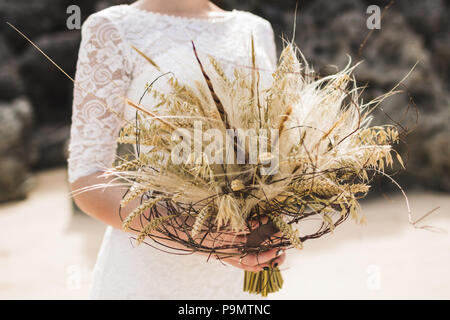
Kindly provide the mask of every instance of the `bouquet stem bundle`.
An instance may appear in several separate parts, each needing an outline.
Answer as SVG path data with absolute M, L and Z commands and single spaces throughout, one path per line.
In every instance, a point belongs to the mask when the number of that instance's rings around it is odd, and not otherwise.
M 243 291 L 252 294 L 260 294 L 264 297 L 268 296 L 269 293 L 274 293 L 278 291 L 282 288 L 283 283 L 283 279 L 280 271 L 278 267 L 273 268 L 268 268 L 267 270 L 259 271 L 260 272 L 245 271 L 244 282 L 244 286 Z

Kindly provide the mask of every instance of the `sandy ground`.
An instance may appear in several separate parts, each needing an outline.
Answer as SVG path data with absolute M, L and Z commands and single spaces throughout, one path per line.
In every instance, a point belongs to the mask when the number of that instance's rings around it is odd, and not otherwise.
M 367 218 L 367 224 L 363 226 L 347 223 L 339 228 L 334 234 L 305 244 L 305 250 L 295 253 L 290 250 L 288 262 L 283 271 L 285 282 L 284 289 L 272 298 L 285 299 L 348 299 L 410 299 L 425 298 L 450 299 L 450 234 L 445 232 L 431 232 L 412 228 L 408 223 L 403 199 L 400 195 L 363 202 L 363 209 Z M 65 169 L 42 172 L 36 177 L 36 187 L 27 200 L 0 206 L 0 299 L 86 299 L 91 278 L 91 273 L 103 234 L 104 226 L 84 215 L 72 213 L 68 194 Z M 437 206 L 441 208 L 424 220 L 423 224 L 439 227 L 450 232 L 450 194 L 421 193 L 409 194 L 412 210 L 418 218 Z

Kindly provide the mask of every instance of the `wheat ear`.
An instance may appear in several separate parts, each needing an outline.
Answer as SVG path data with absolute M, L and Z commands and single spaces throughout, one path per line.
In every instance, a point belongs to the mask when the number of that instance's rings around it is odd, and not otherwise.
M 128 230 L 130 225 L 134 219 L 142 214 L 147 210 L 151 208 L 158 202 L 163 198 L 159 197 L 150 200 L 142 204 L 138 207 L 133 210 L 122 223 L 122 228 L 125 232 L 126 231 Z

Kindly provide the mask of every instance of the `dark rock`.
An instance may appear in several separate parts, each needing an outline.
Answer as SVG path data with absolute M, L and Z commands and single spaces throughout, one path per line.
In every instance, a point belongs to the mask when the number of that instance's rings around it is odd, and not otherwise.
M 448 4 L 447 7 L 444 0 L 425 0 L 417 1 L 413 3 L 408 0 L 397 0 L 393 7 L 397 11 L 402 13 L 405 17 L 413 31 L 424 36 L 424 40 L 430 40 L 440 33 L 447 33 L 445 29 L 449 15 Z
M 447 31 L 450 29 L 448 26 L 446 33 L 438 36 L 432 40 L 433 63 L 437 71 L 437 75 L 439 75 L 448 93 L 450 90 L 450 71 L 449 73 L 450 67 L 450 32 Z
M 41 0 L 37 1 L 21 0 L 4 0 L 0 2 L 0 21 L 5 22 L 10 22 L 32 39 L 45 33 L 57 31 L 65 28 L 67 19 L 66 8 L 75 1 L 68 0 Z M 11 47 L 17 52 L 19 52 L 28 46 L 27 42 L 8 26 L 3 22 L 0 27 L 1 33 L 5 35 Z
M 25 198 L 30 189 L 30 176 L 29 167 L 25 163 L 17 161 L 17 158 L 13 156 L 6 156 L 0 158 L 0 174 L 2 174 L 2 178 L 0 180 L 0 187 L 2 191 L 0 194 L 0 203 L 16 200 L 21 200 Z
M 14 59 L 13 55 L 10 51 L 4 37 L 0 36 L 0 101 L 9 101 L 22 95 L 23 95 L 23 84 L 19 72 L 16 59 Z
M 32 110 L 30 105 L 26 99 L 17 99 L 10 103 L 0 103 L 0 135 L 3 139 L 0 139 L 0 191 L 0 202 L 18 199 L 24 197 L 28 190 L 28 183 L 31 153 L 29 146 L 29 136 L 31 132 L 30 127 L 32 115 Z
M 27 135 L 27 131 L 30 127 L 32 120 L 32 112 L 31 107 L 28 101 L 24 99 L 17 99 L 10 103 L 0 103 L 0 135 L 3 139 L 0 139 L 0 154 L 2 154 L 17 148 L 17 146 L 23 143 L 24 139 Z
M 447 94 L 444 90 L 441 81 L 433 71 L 432 58 L 431 53 L 425 46 L 420 36 L 410 30 L 404 18 L 396 13 L 391 13 L 390 18 L 383 22 L 383 28 L 369 41 L 363 52 L 364 63 L 357 70 L 357 78 L 362 82 L 368 82 L 371 87 L 389 89 L 395 85 L 405 76 L 410 72 L 417 62 L 416 67 L 404 83 L 405 87 L 403 87 L 414 99 L 419 109 L 428 113 L 437 111 L 443 108 L 443 98 Z M 390 109 L 397 109 L 400 113 L 402 108 L 399 108 L 392 105 Z M 406 101 L 403 105 L 407 105 Z
M 402 146 L 404 150 L 404 158 L 409 158 L 407 161 L 407 171 L 400 175 L 400 179 L 414 178 L 412 183 L 422 188 L 429 188 L 446 191 L 450 189 L 450 114 L 450 102 L 447 102 L 447 109 L 433 116 L 423 116 L 419 124 L 410 135 L 407 143 Z
M 70 136 L 70 125 L 48 125 L 37 128 L 31 142 L 33 150 L 35 150 L 36 155 L 33 161 L 33 169 L 42 169 L 66 165 L 66 144 Z
M 11 62 L 10 64 L 0 65 L 0 100 L 9 101 L 20 96 L 24 93 L 22 80 L 19 74 L 18 67 L 15 62 Z
M 25 86 L 25 91 L 33 106 L 37 124 L 62 123 L 69 123 L 70 120 L 73 89 L 73 83 L 51 63 L 32 47 L 29 47 L 22 57 L 20 63 L 20 70 Z M 76 31 L 66 31 L 60 33 L 44 36 L 36 41 L 37 45 L 63 69 L 71 76 L 74 76 L 75 71 L 80 39 L 80 34 Z
M 430 170 L 430 174 L 426 175 L 424 178 L 428 187 L 434 188 L 438 188 L 441 190 L 450 190 L 450 124 L 450 117 L 447 112 L 446 126 L 435 135 L 432 136 L 426 147 L 426 151 L 429 155 L 430 161 L 428 167 Z

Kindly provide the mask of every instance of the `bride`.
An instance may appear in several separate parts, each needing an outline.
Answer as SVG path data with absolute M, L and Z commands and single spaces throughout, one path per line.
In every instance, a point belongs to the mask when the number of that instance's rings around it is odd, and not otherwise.
M 102 183 L 109 183 L 109 179 L 101 177 L 102 171 L 112 166 L 116 153 L 116 139 L 124 118 L 132 119 L 134 112 L 124 105 L 125 96 L 136 102 L 145 90 L 145 85 L 160 74 L 131 47 L 136 47 L 154 60 L 163 72 L 172 72 L 181 81 L 189 81 L 195 74 L 191 40 L 195 43 L 201 60 L 212 54 L 222 65 L 227 75 L 232 77 L 235 66 L 249 66 L 249 44 L 252 34 L 255 40 L 256 58 L 264 76 L 268 79 L 276 66 L 276 54 L 273 31 L 269 22 L 248 12 L 236 10 L 225 11 L 206 0 L 139 0 L 130 5 L 117 5 L 91 15 L 85 22 L 82 29 L 82 38 L 77 67 L 74 95 L 69 161 L 69 180 L 73 191 Z M 253 297 L 242 292 L 243 270 L 258 271 L 270 266 L 282 265 L 286 254 L 278 249 L 259 254 L 218 260 L 208 258 L 202 254 L 178 255 L 164 253 L 148 245 L 134 246 L 130 240 L 133 235 L 120 230 L 122 224 L 117 210 L 125 190 L 111 186 L 78 194 L 74 200 L 84 212 L 108 225 L 94 271 L 94 277 L 90 295 L 91 299 L 249 299 Z M 125 208 L 122 216 L 127 215 L 138 203 L 132 202 Z M 245 236 L 230 235 L 230 240 L 245 242 Z M 151 96 L 141 103 L 151 109 Z

